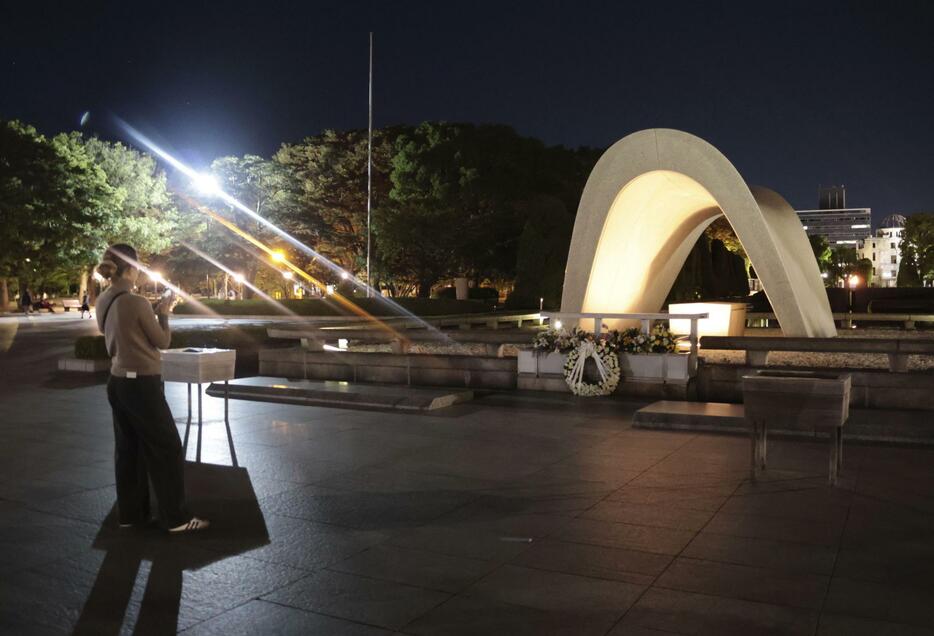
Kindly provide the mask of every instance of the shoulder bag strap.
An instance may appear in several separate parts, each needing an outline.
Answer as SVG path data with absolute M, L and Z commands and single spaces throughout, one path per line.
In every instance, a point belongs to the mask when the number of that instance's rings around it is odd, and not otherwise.
M 106 320 L 111 308 L 113 307 L 116 301 L 119 297 L 128 293 L 127 291 L 121 291 L 114 295 L 110 302 L 105 310 L 102 320 L 101 331 L 105 333 L 106 324 Z M 111 355 L 109 351 L 108 349 L 108 355 Z

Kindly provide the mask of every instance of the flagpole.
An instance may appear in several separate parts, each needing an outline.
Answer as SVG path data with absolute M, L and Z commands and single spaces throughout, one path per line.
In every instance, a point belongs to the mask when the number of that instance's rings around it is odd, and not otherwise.
M 373 135 L 372 128 L 373 84 L 373 33 L 369 32 L 369 72 L 368 95 L 368 153 L 367 176 L 367 253 L 366 257 L 367 297 L 371 296 L 372 285 L 371 272 L 371 227 L 372 205 L 372 139 Z

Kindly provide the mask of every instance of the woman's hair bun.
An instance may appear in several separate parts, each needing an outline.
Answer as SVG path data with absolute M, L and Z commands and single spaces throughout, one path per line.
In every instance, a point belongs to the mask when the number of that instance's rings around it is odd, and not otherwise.
M 110 279 L 121 276 L 125 270 L 131 267 L 137 266 L 137 262 L 138 256 L 136 251 L 133 247 L 126 244 L 114 244 L 105 251 L 101 262 L 97 267 L 97 271 L 106 279 Z
M 115 262 L 109 259 L 104 259 L 97 267 L 97 272 L 104 278 L 109 280 L 117 273 L 117 266 Z

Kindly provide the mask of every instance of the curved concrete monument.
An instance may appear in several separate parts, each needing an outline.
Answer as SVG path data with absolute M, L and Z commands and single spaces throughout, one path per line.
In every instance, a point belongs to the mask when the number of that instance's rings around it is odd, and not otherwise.
M 802 225 L 792 207 L 778 194 L 766 188 L 749 187 L 733 165 L 716 148 L 696 136 L 670 129 L 650 129 L 631 134 L 611 146 L 597 162 L 584 188 L 573 232 L 565 276 L 561 312 L 636 313 L 658 312 L 694 244 L 707 226 L 722 214 L 730 222 L 754 267 L 786 336 L 836 336 L 836 330 L 820 273 Z

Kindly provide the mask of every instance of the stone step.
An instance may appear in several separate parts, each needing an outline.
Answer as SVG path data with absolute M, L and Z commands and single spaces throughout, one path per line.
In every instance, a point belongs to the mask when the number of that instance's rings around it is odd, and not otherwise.
M 344 408 L 387 409 L 409 411 L 432 411 L 470 400 L 474 397 L 471 390 L 415 387 L 354 383 L 339 381 L 294 380 L 264 376 L 232 380 L 229 385 L 229 398 L 245 400 Z M 225 383 L 212 383 L 206 391 L 209 396 L 224 398 Z
M 634 412 L 633 428 L 714 432 L 748 434 L 743 405 L 718 402 L 697 402 L 665 400 L 655 402 Z M 844 427 L 844 439 L 851 440 L 926 445 L 934 445 L 934 420 L 929 411 L 914 410 L 860 409 L 851 408 L 849 419 Z M 826 437 L 826 433 L 813 431 L 769 430 L 773 433 L 784 436 L 812 438 Z

